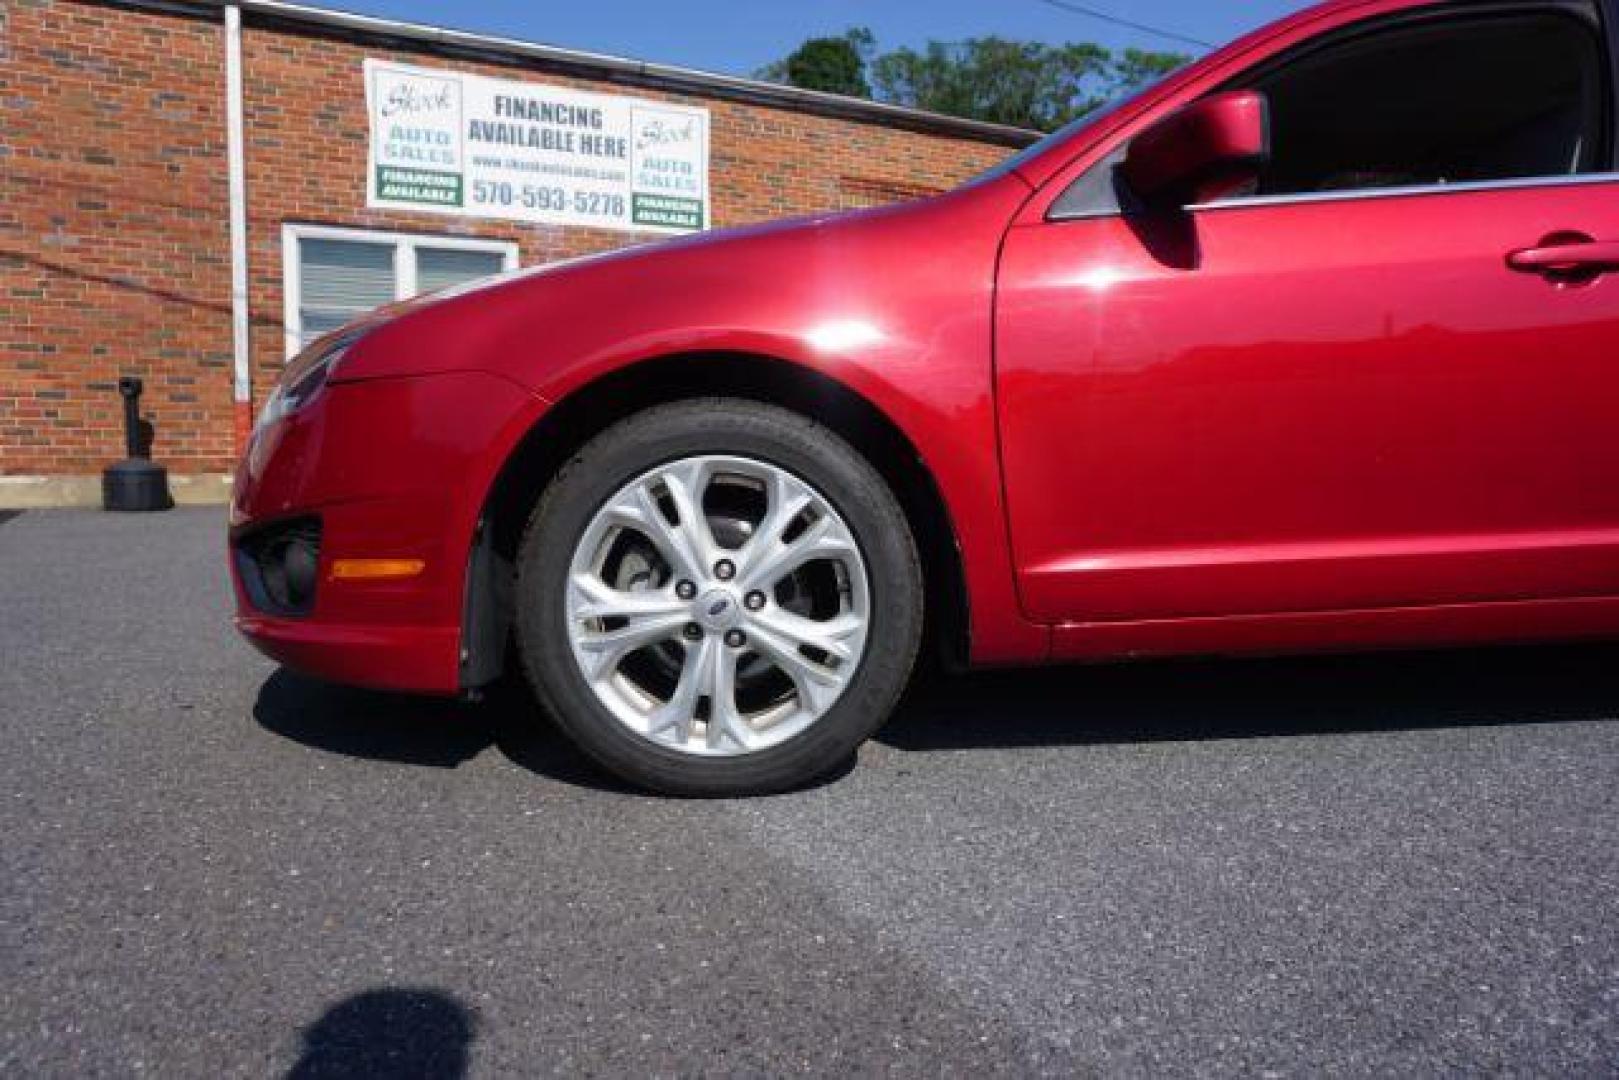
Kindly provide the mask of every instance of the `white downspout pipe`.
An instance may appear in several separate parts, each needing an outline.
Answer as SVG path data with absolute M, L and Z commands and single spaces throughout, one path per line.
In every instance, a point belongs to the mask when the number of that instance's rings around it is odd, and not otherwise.
M 235 447 L 238 454 L 244 453 L 252 425 L 252 385 L 250 363 L 247 227 L 242 76 L 241 15 L 239 6 L 232 4 L 225 6 L 228 201 L 231 266 L 231 314 L 233 373 L 233 412 Z

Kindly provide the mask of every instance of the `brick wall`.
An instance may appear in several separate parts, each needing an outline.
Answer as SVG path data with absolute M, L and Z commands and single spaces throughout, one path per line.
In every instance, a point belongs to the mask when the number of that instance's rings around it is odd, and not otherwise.
M 222 28 L 206 22 L 132 14 L 106 7 L 34 0 L 0 1 L 0 281 L 0 474 L 93 472 L 121 455 L 121 405 L 114 385 L 119 373 L 143 375 L 156 432 L 155 453 L 181 471 L 222 469 L 231 457 L 229 262 L 226 198 Z
M 226 471 L 233 458 L 222 26 L 217 22 L 67 0 L 4 0 L 0 16 L 0 475 L 91 473 L 121 454 L 116 376 L 137 373 L 147 380 L 145 411 L 155 426 L 154 455 L 177 473 Z M 1002 146 L 717 99 L 631 88 L 341 39 L 248 16 L 243 39 L 253 378 L 256 402 L 277 376 L 283 359 L 281 225 L 287 221 L 512 240 L 526 265 L 644 240 L 635 234 L 364 208 L 368 132 L 361 64 L 365 56 L 703 106 L 711 111 L 712 220 L 718 226 L 875 203 L 948 188 L 1006 155 Z

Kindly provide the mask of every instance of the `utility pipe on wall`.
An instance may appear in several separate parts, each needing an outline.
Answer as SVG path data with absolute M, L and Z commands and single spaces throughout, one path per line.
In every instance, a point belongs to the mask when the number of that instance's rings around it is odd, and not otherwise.
M 229 236 L 231 260 L 231 309 L 233 368 L 233 410 L 235 445 L 238 455 L 245 451 L 253 421 L 250 360 L 247 235 L 241 40 L 241 15 L 239 6 L 231 4 L 225 7 L 228 200 L 229 204 Z

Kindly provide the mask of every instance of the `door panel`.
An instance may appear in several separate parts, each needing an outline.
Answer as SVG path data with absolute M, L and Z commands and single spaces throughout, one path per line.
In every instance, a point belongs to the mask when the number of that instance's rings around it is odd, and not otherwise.
M 1030 617 L 1058 623 L 1354 609 L 1619 593 L 1619 274 L 1571 285 L 1508 266 L 1508 254 L 1573 231 L 1604 242 L 1619 241 L 1619 178 L 1454 192 L 1229 204 L 1146 226 L 1117 217 L 1020 225 L 1009 232 L 1000 269 L 997 358 L 1005 474 L 1021 594 Z

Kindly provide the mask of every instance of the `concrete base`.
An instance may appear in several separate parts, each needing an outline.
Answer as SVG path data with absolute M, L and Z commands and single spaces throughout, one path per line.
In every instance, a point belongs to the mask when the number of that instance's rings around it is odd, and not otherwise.
M 100 508 L 102 504 L 102 482 L 99 474 L 63 476 L 0 476 L 0 509 Z M 230 499 L 232 478 L 227 474 L 214 474 L 169 474 L 169 486 L 175 505 L 225 505 Z

